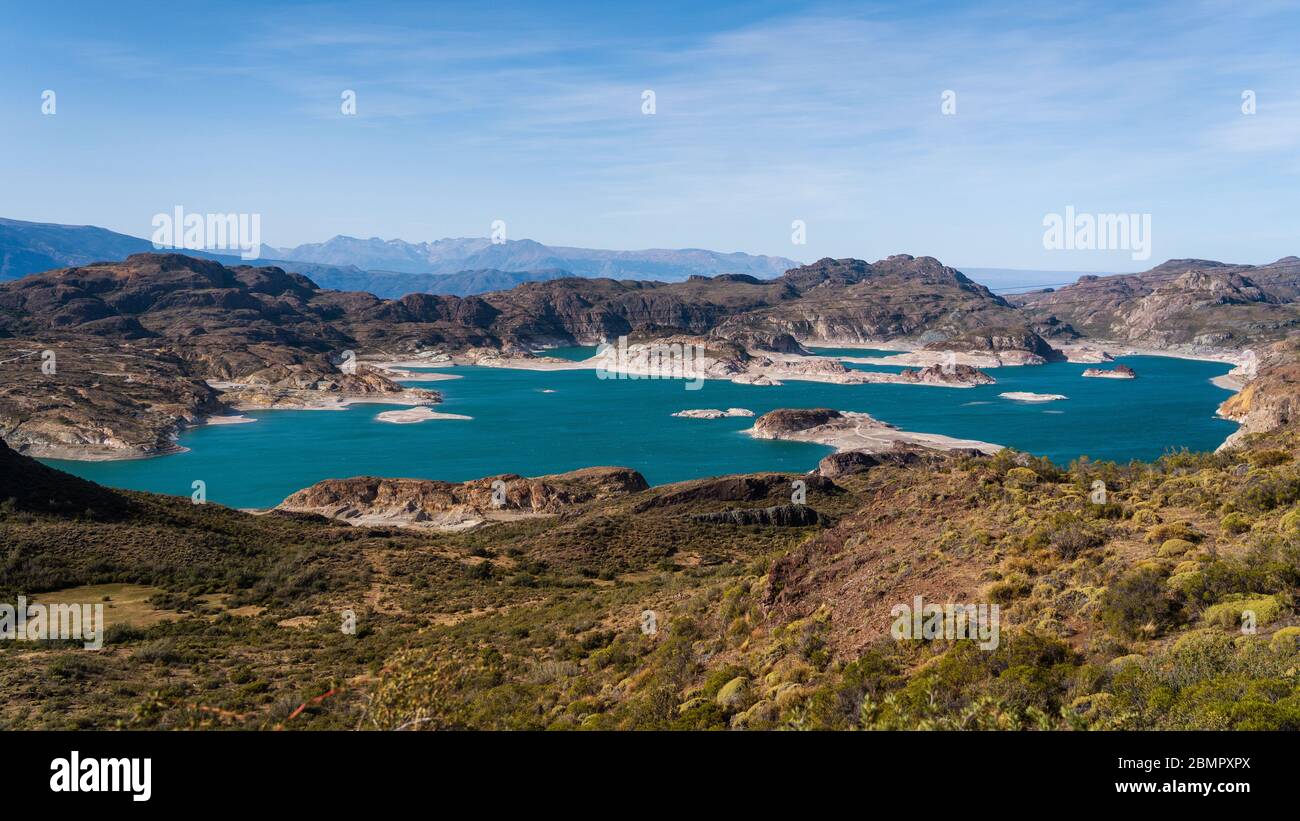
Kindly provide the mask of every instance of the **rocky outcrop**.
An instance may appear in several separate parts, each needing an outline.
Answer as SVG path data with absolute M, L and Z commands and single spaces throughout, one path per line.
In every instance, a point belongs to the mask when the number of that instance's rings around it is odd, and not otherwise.
M 813 526 L 825 523 L 826 519 L 814 509 L 806 505 L 798 504 L 786 504 L 762 508 L 729 510 L 689 515 L 692 520 L 715 524 L 746 525 L 760 525 L 786 527 L 802 527 Z
M 55 337 L 34 339 L 0 339 L 0 437 L 20 452 L 43 458 L 96 459 L 138 458 L 173 452 L 178 431 L 206 416 L 226 411 L 217 391 L 194 373 L 189 363 L 164 348 L 148 344 L 112 345 L 96 339 Z
M 841 451 L 826 456 L 818 463 L 817 474 L 829 480 L 865 472 L 880 466 L 905 466 L 937 463 L 954 456 L 972 457 L 982 455 L 980 450 L 972 448 L 957 448 L 942 450 L 912 446 L 902 443 L 898 443 L 889 449 L 877 452 L 869 452 L 853 450 Z
M 1237 446 L 1250 434 L 1270 432 L 1291 424 L 1300 418 L 1300 345 L 1288 340 L 1268 348 L 1261 355 L 1257 374 L 1247 382 L 1240 391 L 1222 403 L 1218 410 L 1219 415 L 1238 422 L 1241 427 L 1226 440 L 1219 450 Z
M 720 503 L 774 501 L 781 499 L 793 501 L 794 482 L 801 482 L 805 493 L 814 498 L 818 494 L 837 495 L 845 492 L 828 479 L 816 475 L 792 477 L 780 474 L 760 474 L 724 477 L 684 482 L 669 486 L 638 504 L 634 510 L 641 512 L 653 509 L 708 507 Z
M 983 453 L 995 453 L 1002 449 L 999 445 L 973 440 L 963 440 L 941 435 L 902 431 L 891 425 L 878 421 L 866 413 L 846 412 L 823 408 L 811 409 L 778 409 L 759 417 L 748 433 L 756 438 L 775 439 L 810 442 L 831 446 L 837 450 L 854 450 L 869 453 L 888 452 L 901 445 L 922 447 L 943 450 L 973 449 Z
M 968 387 L 995 383 L 994 378 L 972 366 L 964 364 L 948 365 L 934 364 L 921 369 L 907 369 L 901 372 L 904 381 L 926 384 L 936 384 Z
M 1051 361 L 1065 361 L 1065 356 L 1029 327 L 1011 327 L 1007 328 L 985 328 L 930 343 L 925 347 L 930 350 L 947 350 L 967 352 L 980 352 L 996 354 L 1020 354 L 1011 358 L 1020 364 L 1038 364 Z
M 1082 372 L 1082 377 L 1121 379 L 1134 379 L 1137 375 L 1133 369 L 1125 365 L 1118 365 L 1112 369 L 1088 368 Z
M 46 457 L 81 459 L 135 458 L 172 452 L 177 432 L 209 415 L 228 413 L 231 407 L 310 407 L 376 399 L 402 404 L 430 404 L 440 400 L 436 392 L 403 388 L 381 373 L 355 366 L 355 354 L 368 343 L 406 336 L 420 300 L 389 304 L 368 295 L 320 291 L 309 279 L 274 268 L 233 267 L 175 254 L 137 254 L 120 263 L 102 263 L 47 272 L 0 285 L 0 345 L 7 378 L 0 381 L 0 436 L 25 452 Z M 46 351 L 52 351 L 53 367 L 44 368 Z M 427 329 L 422 339 L 437 335 Z
M 216 383 L 223 388 L 222 401 L 239 410 L 263 408 L 302 408 L 325 407 L 351 402 L 378 402 L 418 406 L 435 404 L 441 401 L 441 394 L 436 391 L 403 387 L 368 366 L 358 366 L 355 373 L 323 373 L 307 367 L 277 365 L 257 371 L 232 383 Z
M 811 356 L 812 354 L 789 333 L 764 331 L 756 329 L 746 329 L 728 328 L 721 331 L 715 331 L 713 335 L 741 346 L 747 350 Z
M 391 525 L 460 530 L 490 522 L 536 515 L 557 514 L 583 503 L 615 498 L 646 490 L 649 486 L 639 472 L 626 468 L 600 467 L 532 478 L 508 474 L 460 483 L 427 480 L 366 477 L 326 480 L 290 495 L 275 509 L 299 513 L 313 513 L 359 525 Z
M 810 409 L 778 409 L 762 415 L 756 421 L 750 433 L 757 438 L 780 438 L 828 424 L 834 421 L 842 421 L 845 417 L 840 411 L 827 408 L 814 408 Z

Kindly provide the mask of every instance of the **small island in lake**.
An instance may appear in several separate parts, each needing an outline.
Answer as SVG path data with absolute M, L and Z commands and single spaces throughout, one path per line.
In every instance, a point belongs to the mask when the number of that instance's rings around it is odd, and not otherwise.
M 1082 372 L 1082 376 L 1086 377 L 1120 379 L 1133 379 L 1137 376 L 1135 371 L 1131 368 L 1125 365 L 1118 365 L 1113 369 L 1089 368 Z

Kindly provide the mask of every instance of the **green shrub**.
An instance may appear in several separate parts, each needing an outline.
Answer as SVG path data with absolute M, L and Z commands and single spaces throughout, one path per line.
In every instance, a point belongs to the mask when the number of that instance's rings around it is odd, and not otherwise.
M 1145 537 L 1147 542 L 1151 544 L 1161 544 L 1170 539 L 1180 539 L 1195 543 L 1201 542 L 1204 538 L 1204 534 L 1197 530 L 1190 523 L 1180 521 L 1157 525 L 1149 529 Z
M 1204 586 L 1204 575 L 1199 571 L 1187 571 L 1171 575 L 1167 580 L 1167 585 L 1187 599 L 1192 600 L 1198 599 Z
M 1098 525 L 1091 522 L 1074 513 L 1057 512 L 1038 524 L 1026 540 L 1026 546 L 1031 549 L 1045 547 L 1049 547 L 1063 558 L 1072 559 L 1084 552 L 1105 543 L 1105 536 L 1097 530 Z
M 1236 499 L 1237 506 L 1262 511 L 1268 511 L 1300 501 L 1300 478 L 1271 471 L 1257 471 L 1249 476 L 1244 487 L 1238 493 Z
M 988 591 L 988 597 L 994 602 L 1000 604 L 1006 604 L 1018 598 L 1028 595 L 1032 590 L 1032 584 L 1026 575 L 1020 572 L 1010 572 L 1003 579 L 991 585 Z
M 1252 521 L 1243 514 L 1234 512 L 1227 515 L 1220 521 L 1220 525 L 1223 530 L 1231 535 L 1235 535 L 1249 531 L 1252 526 Z
M 1015 467 L 1007 471 L 1006 478 L 1008 483 L 1019 488 L 1029 488 L 1034 486 L 1038 480 L 1038 475 L 1032 470 L 1022 467 Z
M 1300 506 L 1283 515 L 1279 523 L 1280 530 L 1284 533 L 1289 534 L 1295 534 L 1300 533 Z
M 1272 636 L 1270 642 L 1270 649 L 1275 652 L 1285 654 L 1293 653 L 1300 649 L 1300 627 L 1291 626 L 1279 629 Z
M 1255 615 L 1256 625 L 1263 626 L 1276 621 L 1287 610 L 1277 597 L 1263 597 L 1243 598 L 1214 605 L 1204 612 L 1203 619 L 1208 624 L 1226 628 L 1239 628 L 1242 624 L 1242 615 L 1244 611 L 1252 611 Z
M 1131 638 L 1148 637 L 1159 633 L 1175 623 L 1179 608 L 1175 595 L 1167 586 L 1163 572 L 1152 566 L 1139 566 L 1121 577 L 1108 588 L 1103 595 L 1100 614 L 1103 623 L 1113 634 Z
M 1247 460 L 1253 468 L 1265 468 L 1277 466 L 1291 461 L 1292 457 L 1287 451 L 1276 449 L 1265 449 L 1247 453 Z
M 737 676 L 726 683 L 718 690 L 714 700 L 720 707 L 730 712 L 738 712 L 746 708 L 751 702 L 752 689 L 749 678 L 742 676 Z
M 1163 542 L 1157 551 L 1157 556 L 1164 558 L 1172 558 L 1181 556 L 1196 547 L 1193 543 L 1184 539 L 1176 538 L 1172 538 Z

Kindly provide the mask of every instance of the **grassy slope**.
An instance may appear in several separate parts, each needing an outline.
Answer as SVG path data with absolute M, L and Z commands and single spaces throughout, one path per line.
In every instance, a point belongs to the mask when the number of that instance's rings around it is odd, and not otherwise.
M 5 598 L 83 584 L 133 582 L 164 588 L 153 605 L 183 617 L 139 628 L 115 627 L 98 654 L 67 646 L 0 642 L 0 683 L 9 695 L 0 712 L 5 727 L 359 727 L 621 728 L 1027 726 L 1300 728 L 1295 629 L 1292 601 L 1300 575 L 1300 437 L 1284 432 L 1260 438 L 1239 454 L 1170 457 L 1154 465 L 1081 465 L 1067 472 L 1021 454 L 874 470 L 810 492 L 808 503 L 834 519 L 828 527 L 790 528 L 704 524 L 685 514 L 788 503 L 788 479 L 690 482 L 583 508 L 563 516 L 450 535 L 353 528 L 307 517 L 259 516 L 137 492 L 104 494 L 70 479 L 66 503 L 48 488 L 4 504 L 0 522 Z M 892 642 L 889 608 L 920 593 L 929 601 L 998 601 L 1003 609 L 1002 642 L 995 652 L 980 652 L 969 642 Z M 1248 595 L 1262 620 L 1257 636 L 1236 631 L 1233 598 Z M 1107 506 L 1091 504 L 1088 491 L 1098 478 L 1110 489 Z M 357 636 L 338 630 L 344 608 L 359 614 Z M 656 611 L 658 632 L 642 633 L 641 612 Z

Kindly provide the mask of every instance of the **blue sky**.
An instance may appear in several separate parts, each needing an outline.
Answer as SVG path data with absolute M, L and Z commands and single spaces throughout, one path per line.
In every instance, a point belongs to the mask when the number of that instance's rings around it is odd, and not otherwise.
M 1089 270 L 1138 270 L 1174 256 L 1259 263 L 1300 252 L 1300 10 L 1283 2 L 1070 3 L 759 3 L 738 3 L 426 3 L 6 3 L 0 33 L 0 217 L 104 226 L 147 237 L 153 215 L 180 205 L 192 212 L 259 212 L 264 242 L 284 246 L 343 234 L 417 240 L 487 235 L 492 220 L 506 220 L 510 237 L 603 248 L 692 247 L 814 258 L 929 254 L 956 265 Z M 1135 263 L 1128 252 L 1044 250 L 1043 218 L 1068 206 L 1080 212 L 1151 214 L 1153 259 Z M 357 93 L 357 116 L 339 112 L 344 89 Z M 791 244 L 791 221 L 807 223 L 807 245 Z M 40 113 L 45 89 L 57 93 L 57 114 Z M 941 113 L 943 91 L 956 91 L 956 114 Z M 1255 91 L 1257 112 L 1243 115 L 1241 94 Z M 656 113 L 641 113 L 645 89 L 656 92 Z

